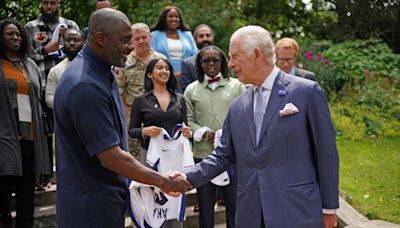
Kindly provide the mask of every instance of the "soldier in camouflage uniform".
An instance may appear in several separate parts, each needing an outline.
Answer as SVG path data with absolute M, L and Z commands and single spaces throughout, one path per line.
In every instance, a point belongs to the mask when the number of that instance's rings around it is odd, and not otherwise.
M 121 97 L 125 107 L 127 129 L 128 129 L 130 118 L 131 107 L 134 97 L 140 95 L 144 90 L 144 77 L 147 64 L 152 58 L 166 58 L 164 55 L 155 51 L 150 47 L 151 37 L 149 27 L 143 23 L 136 23 L 132 25 L 132 42 L 134 49 L 127 57 L 126 66 L 123 68 L 118 68 L 117 79 Z M 129 152 L 139 160 L 140 144 L 137 139 L 129 137 L 128 142 Z

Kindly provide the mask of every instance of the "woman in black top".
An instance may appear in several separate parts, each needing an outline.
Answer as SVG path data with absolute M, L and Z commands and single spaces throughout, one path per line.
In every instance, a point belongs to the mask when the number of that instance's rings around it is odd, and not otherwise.
M 134 138 L 138 138 L 141 142 L 141 155 L 140 160 L 145 163 L 146 154 L 142 152 L 148 149 L 150 138 L 158 136 L 161 132 L 161 128 L 163 128 L 171 135 L 174 128 L 178 123 L 186 123 L 187 119 L 187 113 L 185 101 L 182 95 L 174 92 L 177 85 L 177 81 L 174 75 L 172 67 L 168 60 L 160 58 L 155 58 L 148 63 L 146 70 L 144 82 L 145 88 L 144 93 L 134 99 L 132 106 L 129 128 L 129 135 Z M 181 131 L 185 137 L 190 138 L 192 134 L 189 127 L 183 126 Z
M 164 128 L 172 137 L 173 130 L 177 124 L 184 124 L 180 131 L 187 138 L 191 138 L 192 134 L 190 128 L 185 125 L 187 118 L 187 113 L 185 101 L 182 95 L 175 92 L 177 81 L 174 75 L 172 67 L 168 60 L 157 58 L 151 60 L 148 64 L 146 69 L 144 82 L 145 90 L 143 94 L 135 98 L 132 105 L 130 122 L 129 127 L 129 135 L 140 140 L 141 140 L 140 161 L 146 165 L 146 157 L 150 139 L 152 137 L 156 137 L 162 132 L 160 128 Z M 178 228 L 183 227 L 183 224 L 174 219 L 166 222 L 163 227 L 169 227 Z

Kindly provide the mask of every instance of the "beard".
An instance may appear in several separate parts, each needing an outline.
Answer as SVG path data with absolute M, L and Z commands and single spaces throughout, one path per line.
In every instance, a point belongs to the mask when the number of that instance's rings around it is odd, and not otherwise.
M 45 23 L 54 24 L 59 22 L 59 13 L 58 8 L 53 14 L 49 14 L 44 11 L 42 7 L 40 8 L 41 12 L 41 20 Z
M 76 57 L 80 50 L 69 51 L 69 50 L 64 48 L 64 52 L 69 60 L 71 61 Z
M 214 44 L 211 42 L 206 41 L 199 44 L 199 50 L 206 46 Z
M 116 46 L 116 43 L 112 42 L 114 43 L 110 44 L 106 51 L 106 58 L 109 64 L 118 67 L 125 67 L 126 63 L 126 55 L 124 54 L 122 49 L 115 48 L 111 48 L 112 46 Z

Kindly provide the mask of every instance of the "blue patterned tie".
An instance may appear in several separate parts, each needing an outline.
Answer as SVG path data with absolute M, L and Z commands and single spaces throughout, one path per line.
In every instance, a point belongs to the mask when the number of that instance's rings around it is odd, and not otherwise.
M 256 100 L 254 116 L 254 121 L 256 132 L 256 145 L 258 145 L 260 136 L 260 133 L 264 117 L 264 109 L 263 95 L 265 88 L 264 88 L 260 86 L 256 91 L 257 96 Z

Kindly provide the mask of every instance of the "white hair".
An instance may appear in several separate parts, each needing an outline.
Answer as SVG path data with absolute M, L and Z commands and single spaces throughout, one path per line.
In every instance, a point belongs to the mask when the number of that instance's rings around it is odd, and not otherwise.
M 240 49 L 249 55 L 253 52 L 256 47 L 263 51 L 267 58 L 266 61 L 270 63 L 270 64 L 274 64 L 275 60 L 275 47 L 271 37 L 270 32 L 263 28 L 259 26 L 253 25 L 245 26 L 240 28 L 232 34 L 230 41 L 236 40 L 240 40 Z

